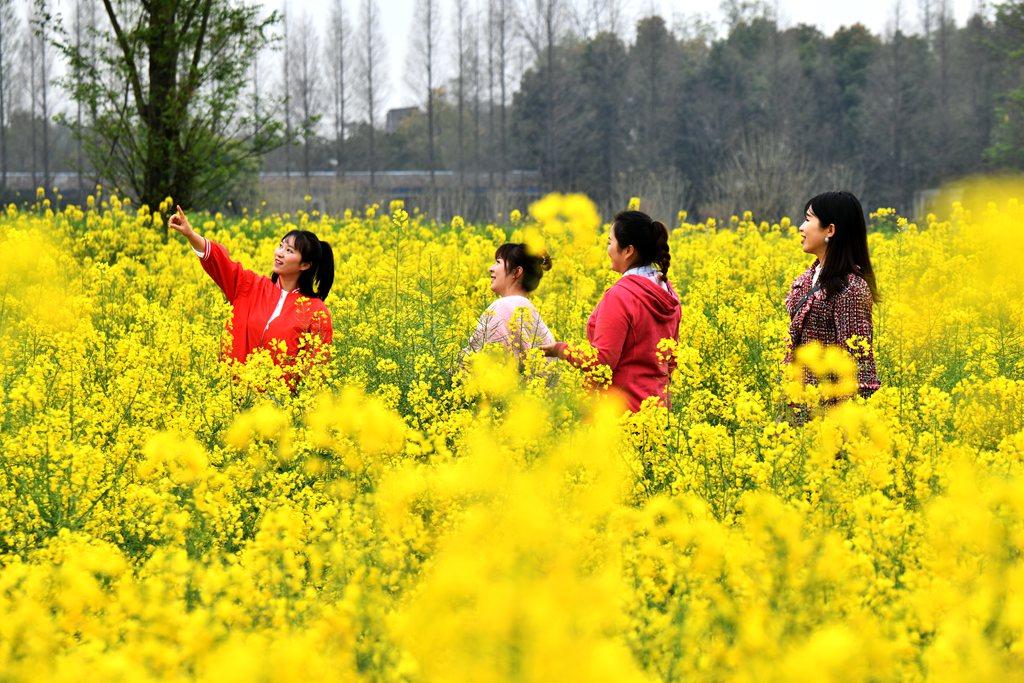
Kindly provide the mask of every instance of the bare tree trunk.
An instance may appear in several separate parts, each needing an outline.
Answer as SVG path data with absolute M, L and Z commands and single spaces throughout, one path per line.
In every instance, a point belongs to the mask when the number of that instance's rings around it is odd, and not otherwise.
M 335 161 L 336 175 L 340 178 L 344 173 L 344 143 L 346 134 L 347 74 L 347 54 L 350 31 L 345 19 L 344 10 L 341 0 L 335 0 L 332 10 L 331 27 L 331 39 L 327 46 L 327 58 L 333 72 L 335 135 Z
M 97 12 L 97 7 L 96 0 L 87 0 L 89 11 L 89 27 L 97 28 L 101 19 Z M 89 65 L 96 65 L 99 60 L 99 48 L 94 41 L 88 41 L 88 47 L 85 52 Z M 93 100 L 88 107 L 89 122 L 95 122 L 99 116 L 97 103 Z M 89 187 L 83 191 L 93 188 L 99 183 L 101 179 L 95 167 L 90 167 L 92 175 Z
M 77 137 L 76 143 L 77 190 L 81 198 L 84 194 L 84 180 L 83 176 L 84 158 L 81 137 Z M 74 26 L 76 50 L 81 51 L 82 47 L 82 4 L 81 0 L 76 0 Z M 81 100 L 76 100 L 76 125 L 78 130 L 82 130 L 83 118 L 83 105 Z
M 303 171 L 306 182 L 306 189 L 309 190 L 310 166 L 310 138 L 311 134 L 310 127 L 312 119 L 311 92 L 309 85 L 310 71 L 310 65 L 307 58 L 308 54 L 308 35 L 306 39 L 302 41 L 302 54 L 301 71 L 302 75 L 301 92 L 301 97 L 303 113 Z
M 306 184 L 306 193 L 310 190 L 309 181 L 311 174 L 311 144 L 315 139 L 315 121 L 319 114 L 319 90 L 317 62 L 319 51 L 318 34 L 313 20 L 308 13 L 303 13 L 298 24 L 298 43 L 294 38 L 291 47 L 295 51 L 291 61 L 295 73 L 289 74 L 289 83 L 296 93 L 302 114 L 301 129 L 303 140 L 303 174 Z
M 252 73 L 253 91 L 253 112 L 254 116 L 253 125 L 253 137 L 257 136 L 260 132 L 260 107 L 261 103 L 260 96 L 261 86 L 259 64 L 259 51 L 254 55 Z
M 173 26 L 176 19 L 176 6 L 171 3 L 154 3 L 150 16 L 148 75 L 150 87 L 150 97 L 146 105 L 145 117 L 151 133 L 147 137 L 148 151 L 144 169 L 143 197 L 151 198 L 171 196 L 191 204 L 191 188 L 176 187 L 173 165 L 168 173 L 168 161 L 175 158 L 174 131 L 165 110 L 167 103 L 176 102 L 178 89 L 177 48 L 174 34 L 166 30 L 166 26 Z M 183 196 L 176 196 L 175 189 Z
M 431 191 L 436 194 L 435 172 L 436 168 L 435 131 L 434 79 L 436 66 L 434 57 L 437 41 L 436 28 L 438 20 L 438 11 L 436 0 L 423 0 L 425 4 L 425 40 L 427 104 L 428 152 L 428 157 Z
M 46 192 L 50 192 L 51 186 L 49 136 L 49 75 L 47 57 L 47 28 L 46 23 L 42 23 L 39 28 L 40 74 L 40 83 L 42 130 L 42 151 L 43 187 Z M 40 7 L 45 11 L 45 0 L 40 0 Z M 47 23 L 48 19 L 44 14 L 42 21 Z
M 8 113 L 11 103 L 7 95 L 13 73 L 12 60 L 14 53 L 12 42 L 17 26 L 17 16 L 14 12 L 13 0 L 0 0 L 0 191 L 6 191 L 7 187 L 8 163 L 8 147 L 7 130 L 9 123 L 9 117 Z
M 481 151 L 482 117 L 483 87 L 481 75 L 481 62 L 480 39 L 482 35 L 479 24 L 480 19 L 479 14 L 475 19 L 476 31 L 473 37 L 473 120 L 474 124 L 473 131 L 473 156 L 474 184 L 479 186 L 479 176 L 482 170 Z
M 507 187 L 507 134 L 508 130 L 507 123 L 507 86 L 508 76 L 507 72 L 508 58 L 508 11 L 507 0 L 498 0 L 500 9 L 499 32 L 499 58 L 500 110 L 500 174 L 502 188 Z
M 31 160 L 30 170 L 33 188 L 38 187 L 37 167 L 38 162 L 37 145 L 37 113 L 36 108 L 37 100 L 35 94 L 37 90 L 37 43 L 32 32 L 31 26 L 29 26 L 26 43 L 28 52 L 28 65 L 30 76 L 29 81 Z
M 4 25 L 3 21 L 2 10 L 0 10 L 0 192 L 6 191 L 8 170 L 7 157 L 7 108 L 8 104 L 6 99 L 7 71 L 6 51 L 7 47 L 3 34 Z
M 384 59 L 386 54 L 386 48 L 380 25 L 380 11 L 376 0 L 363 0 L 360 21 L 360 38 L 362 42 L 359 49 L 360 93 L 367 117 L 368 130 L 370 177 L 370 187 L 375 189 L 377 168 L 376 149 L 376 127 L 377 109 L 384 96 L 383 89 L 384 82 L 379 79 L 379 74 L 385 71 Z
M 457 77 L 456 81 L 457 93 L 457 154 L 458 186 L 460 198 L 465 186 L 465 97 L 466 75 L 466 0 L 456 0 L 455 8 L 456 14 L 456 23 Z
M 951 34 L 956 30 L 945 0 L 939 0 L 937 27 L 934 43 L 934 49 L 939 64 L 939 103 L 951 103 L 950 82 L 950 68 L 953 60 Z M 936 139 L 939 143 L 935 147 L 940 163 L 940 173 L 950 173 L 950 161 L 955 157 L 955 152 L 950 145 L 942 143 L 953 139 L 954 133 L 951 121 L 952 112 L 951 107 L 944 104 L 936 108 L 937 124 L 938 129 Z
M 369 128 L 369 147 L 370 187 L 374 189 L 376 178 L 376 157 L 375 138 L 377 97 L 376 86 L 376 78 L 377 62 L 374 41 L 374 36 L 378 10 L 375 0 L 365 0 L 364 9 L 364 38 L 366 42 L 364 55 L 365 91 L 365 98 Z
M 424 92 L 424 106 L 426 110 L 427 144 L 427 159 L 431 200 L 436 202 L 436 176 L 437 162 L 435 93 L 437 70 L 436 54 L 439 43 L 440 20 L 438 0 L 417 0 L 409 43 L 410 48 L 407 54 L 407 84 L 415 91 Z
M 549 166 L 554 167 L 556 157 L 554 151 L 555 146 L 554 133 L 555 107 L 555 67 L 554 50 L 557 37 L 556 33 L 555 14 L 557 10 L 557 0 L 549 0 L 543 10 L 545 45 L 547 83 L 546 96 L 546 104 L 548 112 L 546 119 L 545 134 L 547 141 L 546 147 L 549 155 Z
M 289 78 L 291 73 L 290 64 L 290 54 L 291 50 L 287 0 L 285 0 L 282 11 L 283 41 L 283 70 L 285 97 L 284 103 L 285 125 L 285 176 L 290 178 L 291 168 L 292 129 L 291 114 L 291 91 Z
M 488 139 L 491 146 L 495 137 L 495 66 L 496 62 L 495 51 L 495 3 L 501 0 L 490 0 L 488 7 L 488 91 Z M 489 181 L 488 186 L 492 191 L 495 186 L 494 177 L 495 179 L 494 154 L 490 152 L 487 156 L 488 175 Z

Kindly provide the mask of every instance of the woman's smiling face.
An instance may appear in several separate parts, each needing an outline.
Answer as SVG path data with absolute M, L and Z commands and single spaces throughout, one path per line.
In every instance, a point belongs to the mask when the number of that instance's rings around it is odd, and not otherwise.
M 636 257 L 636 249 L 631 244 L 625 248 L 621 248 L 615 233 L 615 228 L 613 224 L 609 232 L 609 237 L 607 253 L 611 262 L 611 267 L 614 272 L 624 273 L 631 268 Z
M 826 238 L 835 233 L 835 225 L 822 226 L 819 218 L 815 215 L 812 207 L 808 207 L 805 216 L 804 222 L 800 225 L 801 241 L 802 248 L 805 253 L 817 255 L 820 261 L 828 248 Z
M 277 248 L 275 249 L 273 271 L 279 277 L 289 278 L 293 277 L 297 278 L 301 272 L 309 268 L 310 264 L 302 262 L 301 254 L 294 244 L 295 240 L 294 236 L 288 236 L 282 240 Z
M 494 263 L 490 266 L 489 271 L 491 279 L 490 290 L 501 296 L 505 296 L 518 281 L 514 273 L 509 273 L 504 259 L 496 257 Z

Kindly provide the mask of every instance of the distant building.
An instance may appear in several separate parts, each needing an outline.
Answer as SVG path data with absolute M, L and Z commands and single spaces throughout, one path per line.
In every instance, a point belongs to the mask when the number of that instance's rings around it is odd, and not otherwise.
M 404 108 L 397 108 L 388 110 L 386 118 L 386 122 L 385 131 L 390 134 L 397 132 L 402 122 L 409 117 L 420 113 L 419 107 L 406 107 Z

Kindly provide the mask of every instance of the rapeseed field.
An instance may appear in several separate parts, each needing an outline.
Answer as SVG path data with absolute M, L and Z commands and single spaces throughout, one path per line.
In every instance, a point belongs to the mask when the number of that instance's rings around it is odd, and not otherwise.
M 487 269 L 499 244 L 510 240 L 545 246 L 555 263 L 532 298 L 558 340 L 581 341 L 588 314 L 617 276 L 606 264 L 607 221 L 584 196 L 553 195 L 491 224 L 437 223 L 399 203 L 355 212 L 192 216 L 194 226 L 257 272 L 268 272 L 279 237 L 295 226 L 310 229 L 333 246 L 339 267 L 327 305 L 335 324 L 330 363 L 308 361 L 308 376 L 293 393 L 267 357 L 236 366 L 219 360 L 229 308 L 182 238 L 164 231 L 171 200 L 151 210 L 96 191 L 85 207 L 8 207 L 0 222 L 0 658 L 3 681 L 816 681 L 1024 680 L 1024 213 L 1011 187 L 988 184 L 941 202 L 917 225 L 884 208 L 870 214 L 870 247 L 882 299 L 875 309 L 875 350 L 882 387 L 874 396 L 819 410 L 804 426 L 784 419 L 789 401 L 829 403 L 850 379 L 846 354 L 807 348 L 797 374 L 783 369 L 788 323 L 782 300 L 807 263 L 795 225 L 741 214 L 720 222 L 671 217 L 671 280 L 683 299 L 680 343 L 662 345 L 676 359 L 671 412 L 653 405 L 632 416 L 592 388 L 607 381 L 606 369 L 551 366 L 537 355 L 519 367 L 499 353 L 460 354 L 491 297 Z M 795 381 L 805 367 L 823 380 L 814 388 Z

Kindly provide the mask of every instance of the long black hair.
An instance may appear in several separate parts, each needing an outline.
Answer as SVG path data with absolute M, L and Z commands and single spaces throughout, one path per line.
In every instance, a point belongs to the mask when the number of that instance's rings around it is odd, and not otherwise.
M 805 206 L 804 215 L 810 208 L 823 228 L 834 224 L 835 230 L 826 245 L 825 260 L 818 280 L 829 297 L 846 289 L 849 273 L 856 273 L 868 283 L 874 302 L 879 301 L 875 278 L 868 251 L 865 216 L 861 204 L 854 194 L 844 191 L 830 191 L 818 195 L 810 199 Z
M 301 262 L 310 264 L 310 267 L 300 272 L 298 279 L 298 288 L 300 293 L 308 297 L 325 300 L 333 284 L 335 266 L 333 252 L 329 244 L 319 240 L 314 233 L 304 230 L 292 230 L 282 238 L 282 242 L 290 237 L 294 238 L 293 246 L 299 252 Z M 271 277 L 272 281 L 276 283 L 279 276 L 275 273 Z
M 502 259 L 507 274 L 519 267 L 523 267 L 522 288 L 527 292 L 531 292 L 536 289 L 544 273 L 552 268 L 552 262 L 548 254 L 531 255 L 527 250 L 526 243 L 506 243 L 497 248 L 494 259 Z
M 612 228 L 620 249 L 632 245 L 639 255 L 642 265 L 654 264 L 660 269 L 662 281 L 667 280 L 671 257 L 668 241 L 669 235 L 667 227 L 661 222 L 654 220 L 647 214 L 639 211 L 623 211 L 615 216 Z

